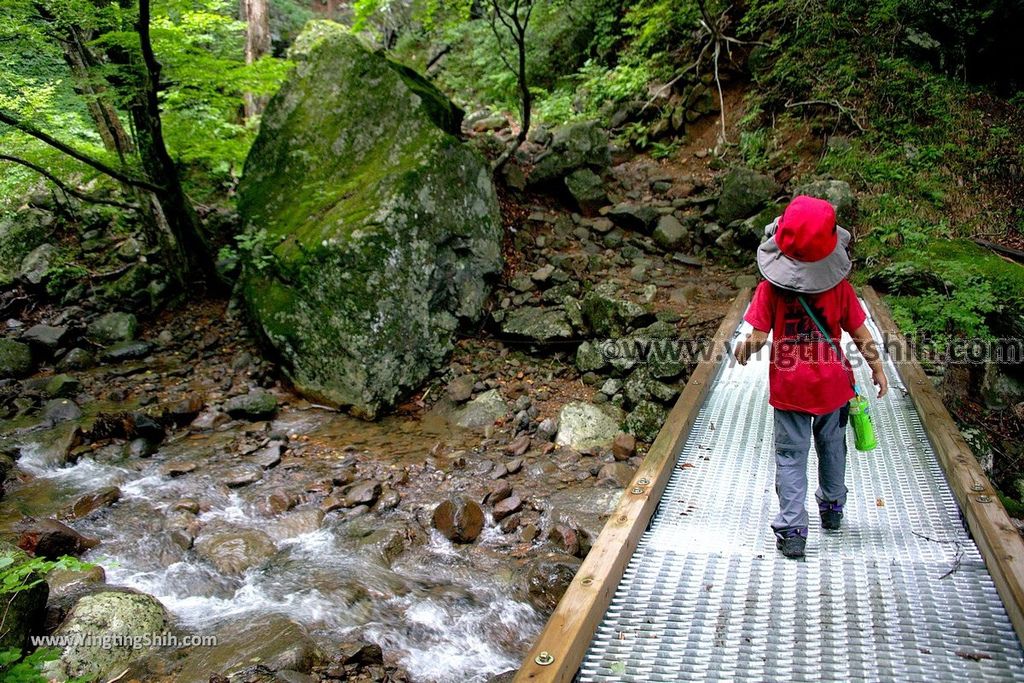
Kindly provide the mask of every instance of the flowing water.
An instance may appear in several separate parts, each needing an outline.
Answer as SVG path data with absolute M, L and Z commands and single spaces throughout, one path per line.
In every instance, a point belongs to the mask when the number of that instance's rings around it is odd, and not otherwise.
M 476 544 L 456 547 L 430 527 L 429 519 L 447 468 L 429 450 L 438 441 L 472 448 L 473 436 L 449 432 L 446 427 L 391 418 L 370 424 L 323 411 L 290 409 L 266 429 L 268 433 L 286 433 L 298 447 L 258 483 L 233 489 L 220 483 L 224 472 L 244 459 L 237 445 L 254 437 L 252 425 L 233 423 L 219 432 L 173 437 L 151 458 L 126 457 L 120 445 L 100 449 L 65 468 L 47 461 L 46 449 L 26 446 L 18 463 L 20 482 L 10 485 L 0 508 L 0 524 L 6 532 L 21 515 L 56 516 L 79 496 L 111 485 L 121 490 L 119 502 L 72 524 L 79 531 L 102 541 L 83 558 L 104 566 L 108 584 L 132 587 L 157 597 L 173 616 L 177 629 L 195 635 L 241 631 L 252 623 L 283 616 L 304 627 L 322 649 L 359 636 L 376 643 L 418 681 L 483 681 L 493 674 L 514 668 L 543 623 L 535 609 L 516 598 L 517 563 L 509 553 L 514 541 L 494 527 L 492 519 Z M 274 490 L 308 491 L 345 469 L 376 467 L 379 480 L 401 481 L 402 504 L 395 510 L 347 519 L 345 509 L 322 517 L 312 502 L 274 516 L 259 505 Z M 174 505 L 183 498 L 198 503 L 199 540 L 208 533 L 267 534 L 274 543 L 254 565 L 238 573 L 219 571 L 193 548 L 186 551 L 170 532 Z M 194 472 L 173 478 L 162 471 L 170 461 L 196 463 Z

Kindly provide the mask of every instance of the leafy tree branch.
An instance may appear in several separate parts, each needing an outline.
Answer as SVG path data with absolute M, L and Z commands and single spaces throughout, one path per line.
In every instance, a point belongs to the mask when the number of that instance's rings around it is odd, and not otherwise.
M 11 113 L 0 109 L 0 122 L 10 126 L 56 149 L 61 152 L 124 184 L 154 192 L 160 192 L 163 188 L 148 181 L 130 176 L 82 152 L 67 144 L 60 141 Z

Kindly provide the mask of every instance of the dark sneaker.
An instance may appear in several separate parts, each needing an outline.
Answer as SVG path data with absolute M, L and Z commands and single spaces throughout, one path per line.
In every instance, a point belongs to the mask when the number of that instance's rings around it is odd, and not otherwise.
M 786 558 L 800 558 L 805 556 L 806 537 L 798 531 L 784 537 L 777 537 L 777 547 Z
M 819 503 L 819 509 L 822 528 L 828 530 L 838 530 L 841 526 L 843 514 L 842 509 L 842 505 L 837 503 Z

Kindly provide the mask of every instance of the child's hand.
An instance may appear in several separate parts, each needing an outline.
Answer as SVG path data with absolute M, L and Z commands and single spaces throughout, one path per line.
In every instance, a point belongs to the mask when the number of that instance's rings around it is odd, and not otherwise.
M 741 342 L 736 345 L 733 350 L 734 356 L 740 365 L 745 365 L 752 355 L 762 348 L 767 339 L 767 333 L 759 330 L 755 329 Z
M 888 380 L 881 367 L 876 367 L 872 372 L 872 381 L 878 388 L 878 398 L 881 398 L 885 396 L 888 390 Z
M 749 343 L 749 334 L 748 337 L 734 346 L 734 357 L 741 366 L 746 364 L 751 354 L 751 351 Z

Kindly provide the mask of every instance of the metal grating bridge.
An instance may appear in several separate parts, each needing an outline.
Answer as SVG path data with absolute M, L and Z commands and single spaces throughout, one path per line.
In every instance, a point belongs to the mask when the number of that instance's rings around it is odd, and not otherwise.
M 907 395 L 890 358 L 884 359 L 892 387 L 886 399 L 870 401 L 880 446 L 869 454 L 854 450 L 850 430 L 847 481 L 850 491 L 841 532 L 822 532 L 813 498 L 817 476 L 813 446 L 809 466 L 810 535 L 805 560 L 788 560 L 778 553 L 769 523 L 776 511 L 771 409 L 767 402 L 767 352 L 743 367 L 727 361 L 721 364 L 680 453 L 657 509 L 632 556 L 578 670 L 578 681 L 1024 681 L 1024 653 L 976 544 L 972 540 L 913 402 Z M 858 383 L 871 387 L 867 365 L 859 362 Z M 733 337 L 750 330 L 744 323 Z M 873 318 L 867 322 L 879 340 Z

